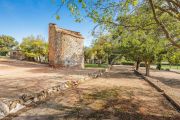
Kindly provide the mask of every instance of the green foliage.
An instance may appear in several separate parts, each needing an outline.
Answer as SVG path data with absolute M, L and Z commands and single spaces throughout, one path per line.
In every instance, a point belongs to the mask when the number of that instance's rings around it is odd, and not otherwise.
M 130 60 L 138 62 L 142 62 L 143 61 L 145 63 L 148 70 L 146 74 L 149 75 L 148 69 L 149 70 L 149 65 L 157 60 L 157 59 L 160 55 L 161 54 L 166 50 L 166 46 L 167 40 L 157 35 L 154 30 L 147 30 L 149 31 L 140 30 L 134 31 L 124 30 L 124 31 L 122 35 L 120 41 L 121 39 L 120 53 L 124 55 L 128 60 Z
M 160 69 L 165 69 L 163 70 L 170 69 L 168 70 L 172 69 L 176 70 L 180 70 L 180 65 L 162 65 L 162 68 Z
M 180 50 L 176 50 L 178 49 L 174 47 L 170 47 L 168 50 L 166 55 L 165 56 L 165 57 L 169 63 L 170 64 L 179 64 L 180 62 Z
M 118 1 L 106 0 L 100 0 L 90 1 L 80 0 L 76 1 L 72 0 L 63 0 L 62 4 L 66 4 L 73 15 L 75 17 L 76 21 L 80 22 L 82 19 L 81 15 L 82 16 L 91 18 L 93 22 L 98 24 L 101 28 L 106 28 L 106 30 L 111 31 L 109 30 L 114 30 L 114 28 L 119 27 L 119 28 L 122 33 L 122 27 L 126 27 L 126 29 L 137 30 L 143 30 L 152 29 L 156 30 L 157 33 L 161 32 L 161 35 L 165 36 L 172 44 L 180 47 L 179 42 L 178 44 L 176 40 L 180 37 L 179 31 L 180 33 L 180 27 L 179 6 L 176 5 L 178 5 L 177 1 L 166 0 L 122 0 Z M 156 20 L 152 11 L 151 1 L 152 1 L 153 4 L 155 8 L 155 13 L 158 18 L 159 22 L 158 24 L 157 20 Z M 156 28 L 153 26 L 157 24 Z M 169 35 L 170 37 L 167 36 Z
M 71 13 L 77 17 L 80 15 L 80 10 L 87 17 L 91 18 L 93 22 L 98 24 L 96 27 L 104 30 L 106 35 L 108 33 L 111 37 L 110 42 L 107 38 L 103 39 L 101 31 L 100 37 L 93 43 L 92 50 L 93 53 L 97 59 L 105 59 L 109 60 L 114 53 L 114 49 L 117 53 L 121 54 L 129 60 L 136 61 L 137 63 L 142 61 L 145 62 L 147 69 L 152 62 L 157 62 L 159 65 L 164 58 L 167 53 L 166 58 L 169 62 L 174 63 L 179 63 L 179 52 L 174 52 L 176 51 L 171 52 L 171 46 L 180 46 L 180 40 L 179 42 L 180 34 L 180 25 L 179 11 L 179 6 L 177 6 L 176 1 L 172 2 L 167 1 L 163 0 L 150 0 L 146 1 L 134 0 L 119 0 L 121 1 L 104 0 L 88 1 L 80 0 L 77 2 L 71 1 L 66 4 L 73 6 L 69 6 Z M 84 9 L 79 8 L 79 6 L 83 1 L 86 6 Z M 154 12 L 151 4 L 151 1 L 154 6 Z M 119 49 L 117 50 L 118 45 Z
M 113 55 L 113 51 L 118 47 L 115 45 L 114 46 L 111 38 L 111 36 L 100 36 L 99 38 L 94 41 L 92 48 L 92 50 L 96 59 L 99 59 L 105 61 L 109 64 L 111 64 L 111 63 L 116 56 Z
M 1 55 L 4 56 L 14 47 L 18 45 L 18 42 L 16 41 L 15 40 L 13 37 L 5 35 L 1 35 L 0 38 L 0 57 Z
M 85 67 L 88 68 L 107 68 L 109 66 L 106 64 L 100 64 L 102 65 L 94 64 L 85 64 Z
M 92 55 L 93 55 L 92 50 L 91 48 L 85 47 L 84 50 L 84 57 L 86 62 L 87 59 L 91 59 Z
M 58 15 L 56 15 L 56 19 L 59 20 L 60 20 L 60 16 Z
M 36 58 L 39 58 L 39 60 L 41 56 L 46 57 L 48 56 L 48 44 L 45 42 L 44 42 L 43 38 L 39 36 L 35 37 L 34 36 L 30 36 L 25 38 L 24 38 L 21 44 L 20 43 L 20 47 L 22 51 L 26 57 L 27 58 L 29 58 L 33 60 Z
M 134 65 L 134 62 L 126 61 L 120 63 L 123 65 Z
M 104 57 L 105 55 L 105 52 L 102 45 L 103 45 L 105 41 L 103 39 L 99 40 L 97 38 L 96 42 L 95 40 L 92 48 L 92 50 L 94 54 L 96 59 L 101 59 L 101 61 Z

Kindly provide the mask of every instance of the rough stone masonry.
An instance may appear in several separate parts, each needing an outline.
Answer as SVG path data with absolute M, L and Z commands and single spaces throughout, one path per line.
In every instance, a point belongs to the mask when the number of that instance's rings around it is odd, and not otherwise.
M 58 28 L 56 24 L 50 23 L 49 26 L 49 64 L 54 67 L 58 68 L 59 67 L 71 67 L 80 68 L 84 68 L 84 58 L 83 43 L 84 39 L 80 33 L 78 32 L 73 31 L 60 28 Z

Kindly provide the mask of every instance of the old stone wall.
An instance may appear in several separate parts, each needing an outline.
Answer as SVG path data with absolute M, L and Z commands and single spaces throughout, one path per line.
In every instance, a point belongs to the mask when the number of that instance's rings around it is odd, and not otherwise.
M 60 28 L 59 28 L 54 24 L 50 23 L 52 24 L 49 24 L 49 64 L 54 67 L 71 67 L 84 68 L 84 59 L 83 42 L 84 38 L 82 36 L 79 32 L 76 32 Z

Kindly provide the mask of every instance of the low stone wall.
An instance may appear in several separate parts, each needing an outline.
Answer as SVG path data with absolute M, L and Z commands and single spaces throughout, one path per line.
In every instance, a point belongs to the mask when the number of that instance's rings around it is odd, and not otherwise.
M 28 105 L 32 104 L 30 103 L 35 103 L 39 101 L 45 100 L 47 96 L 57 92 L 60 92 L 68 89 L 75 88 L 81 83 L 91 79 L 94 79 L 100 77 L 104 74 L 109 71 L 110 68 L 106 68 L 108 69 L 102 69 L 98 71 L 93 73 L 89 73 L 88 76 L 88 77 L 81 78 L 80 80 L 73 80 L 59 83 L 59 85 L 53 87 L 48 89 L 46 89 L 38 93 L 30 94 L 24 94 L 18 99 L 13 100 L 7 99 L 9 100 L 5 99 L 1 101 L 0 102 L 0 120 L 9 114 L 14 113 L 22 109 Z

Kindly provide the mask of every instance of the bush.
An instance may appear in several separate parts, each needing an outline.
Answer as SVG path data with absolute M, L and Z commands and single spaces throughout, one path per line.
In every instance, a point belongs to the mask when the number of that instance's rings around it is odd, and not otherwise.
M 140 67 L 145 67 L 145 64 L 144 63 L 140 63 Z
M 170 71 L 170 69 L 168 68 L 165 69 L 166 71 Z
M 8 52 L 0 51 L 0 56 L 6 56 Z
M 85 64 L 85 68 L 86 67 L 99 68 L 107 68 L 109 66 L 105 64 L 98 64 L 100 65 L 96 64 Z
M 128 62 L 121 62 L 122 65 L 134 65 L 134 62 L 130 62 L 126 61 Z

